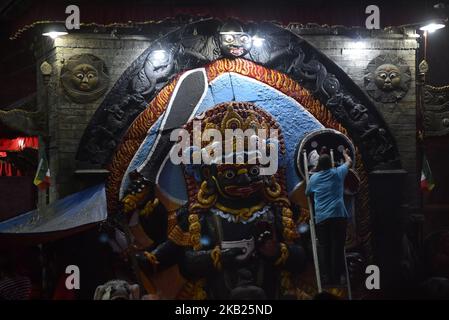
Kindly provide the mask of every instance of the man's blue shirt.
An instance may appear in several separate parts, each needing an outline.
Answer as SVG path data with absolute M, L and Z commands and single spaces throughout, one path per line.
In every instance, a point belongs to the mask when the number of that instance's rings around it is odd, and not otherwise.
M 349 217 L 349 215 L 344 204 L 343 193 L 344 195 L 344 181 L 349 169 L 348 165 L 346 163 L 339 166 L 339 167 L 317 172 L 311 175 L 309 182 L 306 189 L 306 195 L 314 194 L 315 216 L 316 223 L 319 223 L 329 218 Z

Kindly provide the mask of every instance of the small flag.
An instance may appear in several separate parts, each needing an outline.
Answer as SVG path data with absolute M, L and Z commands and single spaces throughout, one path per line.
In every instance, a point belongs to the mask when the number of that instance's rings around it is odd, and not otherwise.
M 424 191 L 430 192 L 435 186 L 435 185 L 430 167 L 430 166 L 427 159 L 425 155 L 423 157 L 422 171 L 421 174 L 421 189 Z
M 44 190 L 49 187 L 50 183 L 50 172 L 43 142 L 41 138 L 39 136 L 39 162 L 38 166 L 34 180 L 34 184 L 40 189 Z

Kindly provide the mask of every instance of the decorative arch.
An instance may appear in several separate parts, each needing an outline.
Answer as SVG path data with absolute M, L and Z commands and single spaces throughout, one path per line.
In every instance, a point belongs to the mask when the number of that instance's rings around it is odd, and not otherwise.
M 214 62 L 205 67 L 209 83 L 220 75 L 227 72 L 232 72 L 251 77 L 272 87 L 291 97 L 303 106 L 321 123 L 326 127 L 334 129 L 348 135 L 348 132 L 335 118 L 330 111 L 325 108 L 318 99 L 316 99 L 310 91 L 302 87 L 288 76 L 277 71 L 268 69 L 243 59 L 222 59 Z M 146 109 L 137 117 L 128 130 L 122 140 L 108 167 L 110 173 L 108 181 L 108 199 L 109 209 L 112 213 L 116 210 L 119 199 L 119 193 L 120 185 L 126 170 L 130 163 L 134 155 L 146 137 L 148 131 L 165 110 L 178 80 L 178 75 L 172 82 L 162 89 L 156 97 L 151 101 Z
M 147 107 L 149 101 L 155 101 L 160 94 L 167 94 L 166 85 L 172 85 L 178 75 L 184 71 L 205 66 L 228 55 L 221 44 L 219 30 L 227 23 L 214 19 L 207 19 L 189 24 L 181 24 L 178 28 L 155 41 L 132 64 L 119 79 L 93 116 L 80 142 L 77 156 L 78 160 L 98 165 L 107 166 L 111 161 L 130 126 Z M 241 57 L 246 60 L 286 75 L 305 89 L 309 90 L 311 97 L 320 102 L 347 131 L 358 146 L 365 166 L 368 171 L 379 169 L 397 169 L 401 167 L 398 151 L 393 137 L 375 107 L 361 89 L 332 61 L 301 37 L 275 24 L 267 22 L 246 24 L 238 22 L 241 26 L 241 30 L 252 37 L 264 37 L 263 45 L 250 47 Z M 155 52 L 164 49 L 167 55 L 163 62 L 155 63 Z
M 316 118 L 324 127 L 337 130 L 353 138 L 349 132 L 319 100 L 311 92 L 283 73 L 263 67 L 245 59 L 230 59 L 224 58 L 209 64 L 205 67 L 208 83 L 223 74 L 232 72 L 253 78 L 277 90 L 294 99 Z M 120 200 L 119 192 L 122 181 L 134 156 L 145 139 L 149 130 L 163 113 L 166 108 L 180 76 L 178 75 L 156 95 L 145 110 L 136 118 L 127 131 L 107 168 L 110 172 L 107 185 L 107 199 L 109 214 L 117 211 Z M 357 165 L 356 170 L 361 180 L 361 187 L 356 205 L 357 209 L 357 231 L 351 229 L 349 242 L 353 245 L 360 245 L 363 249 L 365 256 L 371 256 L 371 245 L 369 195 L 367 170 L 362 160 L 362 156 L 359 148 L 356 149 Z M 174 213 L 169 220 L 175 221 Z M 305 211 L 305 216 L 309 215 Z
M 163 113 L 179 78 L 186 71 L 205 66 L 209 81 L 225 72 L 233 72 L 254 78 L 278 90 L 296 100 L 326 127 L 335 129 L 349 136 L 357 148 L 357 170 L 361 179 L 361 187 L 357 203 L 357 232 L 350 232 L 351 242 L 361 244 L 366 257 L 371 256 L 371 236 L 368 179 L 368 173 L 375 170 L 401 168 L 399 154 L 393 137 L 375 106 L 349 76 L 327 57 L 301 37 L 282 27 L 269 22 L 241 24 L 243 32 L 253 37 L 264 37 L 263 45 L 258 47 L 254 45 L 238 58 L 229 56 L 221 45 L 219 31 L 226 23 L 213 18 L 188 24 L 180 24 L 178 28 L 155 41 L 135 60 L 119 79 L 94 114 L 81 139 L 77 154 L 77 160 L 110 169 L 107 186 L 108 209 L 111 214 L 118 209 L 120 184 L 131 161 L 151 126 Z M 160 62 L 155 61 L 156 52 L 164 50 L 167 56 Z

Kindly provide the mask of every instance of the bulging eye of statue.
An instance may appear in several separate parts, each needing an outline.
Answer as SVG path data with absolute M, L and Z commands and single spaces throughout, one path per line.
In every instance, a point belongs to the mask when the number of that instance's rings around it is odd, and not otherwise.
M 246 44 L 247 43 L 251 40 L 250 39 L 248 35 L 242 35 L 240 38 L 240 40 L 241 42 Z
M 224 36 L 224 40 L 226 43 L 230 43 L 234 42 L 234 36 L 229 34 L 228 34 Z
M 382 79 L 386 79 L 387 78 L 387 74 L 385 73 L 380 73 L 379 75 Z
M 398 75 L 398 74 L 394 72 L 390 74 L 390 78 L 393 79 L 399 76 Z
M 254 166 L 249 169 L 249 174 L 252 176 L 258 176 L 260 172 L 260 170 L 258 166 Z
M 76 77 L 81 80 L 84 78 L 84 74 L 82 73 L 78 73 L 77 72 Z
M 88 73 L 87 77 L 90 79 L 92 79 L 96 77 L 96 74 L 92 73 Z
M 227 179 L 232 179 L 235 177 L 235 173 L 234 170 L 226 170 L 224 173 L 224 177 Z

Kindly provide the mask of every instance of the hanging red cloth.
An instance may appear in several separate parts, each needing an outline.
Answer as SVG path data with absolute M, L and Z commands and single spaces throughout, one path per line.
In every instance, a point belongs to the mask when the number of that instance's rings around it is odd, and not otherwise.
M 12 171 L 11 166 L 11 164 L 7 162 L 1 161 L 0 162 L 0 176 L 11 176 Z
M 0 176 L 22 176 L 22 174 L 20 170 L 19 170 L 10 163 L 5 161 L 1 161 L 0 159 Z
M 20 151 L 24 149 L 25 148 L 29 148 L 38 149 L 38 137 L 33 136 L 31 137 L 19 137 L 12 139 L 0 139 L 0 152 L 10 151 Z
M 67 276 L 66 274 L 62 274 L 59 278 L 55 289 L 53 295 L 52 299 L 55 300 L 76 300 L 76 297 L 75 290 L 70 290 L 66 287 L 65 283 Z

